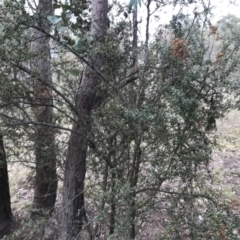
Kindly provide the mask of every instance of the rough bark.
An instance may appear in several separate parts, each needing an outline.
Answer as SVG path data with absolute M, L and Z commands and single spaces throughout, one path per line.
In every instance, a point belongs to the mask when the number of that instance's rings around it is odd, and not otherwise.
M 133 40 L 132 44 L 133 50 L 133 67 L 136 68 L 137 68 L 137 63 L 138 57 L 137 50 L 138 34 L 137 36 L 138 28 L 138 22 L 137 17 L 138 19 L 137 10 L 138 12 L 137 7 L 137 3 L 136 3 L 133 8 L 133 21 L 132 19 L 133 23 Z
M 40 125 L 35 128 L 35 147 L 36 169 L 35 189 L 32 212 L 32 217 L 52 212 L 55 204 L 57 187 L 56 160 L 55 138 L 53 129 L 42 125 Z M 31 68 L 35 72 L 37 72 L 44 81 L 39 81 L 38 79 L 34 79 L 34 93 L 33 108 L 36 121 L 46 123 L 52 124 L 53 118 L 53 110 L 52 106 L 53 102 L 51 88 L 48 86 L 52 84 L 52 78 L 50 66 L 50 39 L 46 37 L 45 33 L 34 29 L 33 36 L 33 40 L 31 46 L 32 53 L 37 55 L 33 59 Z M 39 0 L 38 5 L 38 13 L 37 11 L 38 20 L 37 27 L 47 32 L 50 32 L 50 26 L 46 20 L 46 16 L 53 15 L 52 1 L 46 0 Z
M 141 160 L 141 150 L 140 146 L 141 142 L 141 138 L 138 139 L 137 137 L 137 133 L 136 132 L 135 143 L 135 147 L 133 156 L 132 169 L 131 173 L 130 174 L 130 180 L 129 178 L 130 183 L 130 187 L 133 189 L 137 187 L 139 172 Z M 129 239 L 135 239 L 136 235 L 136 232 L 135 219 L 137 215 L 136 204 L 136 195 L 135 193 L 131 193 L 129 197 L 129 207 L 130 205 L 129 214 L 129 220 L 130 224 L 129 235 Z
M 62 221 L 61 228 L 61 239 L 76 239 L 80 238 L 80 233 L 83 227 L 85 218 L 84 199 L 84 184 L 86 169 L 86 160 L 88 143 L 87 140 L 88 134 L 91 129 L 91 113 L 94 107 L 96 107 L 96 87 L 99 81 L 97 76 L 93 70 L 88 69 L 87 68 L 76 97 L 77 101 L 78 115 L 75 116 L 75 121 L 72 127 L 75 133 L 72 132 L 70 137 L 66 162 L 64 178 L 63 203 Z M 93 46 L 104 42 L 104 37 L 107 30 L 107 15 L 108 5 L 107 0 L 92 0 L 92 14 L 91 35 L 94 37 Z M 91 56 L 93 66 L 95 70 L 100 71 L 103 63 L 103 54 L 99 53 Z
M 115 187 L 116 183 L 116 174 L 113 170 L 112 174 L 112 178 L 111 183 L 112 184 L 111 189 L 111 193 L 112 193 L 110 205 L 111 207 L 110 218 L 109 235 L 114 234 L 115 227 L 116 213 L 116 185 Z
M 8 176 L 7 164 L 5 150 L 4 151 L 3 137 L 1 133 L 0 136 L 0 238 L 2 238 L 8 231 L 11 225 L 12 219 L 11 205 L 10 198 L 10 194 Z

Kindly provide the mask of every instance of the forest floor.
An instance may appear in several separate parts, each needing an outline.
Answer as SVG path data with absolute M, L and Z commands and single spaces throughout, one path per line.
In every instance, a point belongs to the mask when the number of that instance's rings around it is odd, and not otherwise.
M 218 130 L 216 131 L 217 139 L 219 146 L 212 153 L 213 160 L 210 165 L 210 169 L 214 177 L 214 186 L 217 190 L 221 191 L 226 200 L 235 212 L 240 213 L 240 111 L 234 110 L 226 114 L 225 118 L 218 121 L 217 126 Z M 11 192 L 12 208 L 15 219 L 20 221 L 22 219 L 28 219 L 28 215 L 31 204 L 33 193 L 33 191 L 29 177 L 30 170 L 17 163 L 9 167 L 9 173 Z M 158 211 L 152 210 L 154 211 L 149 212 L 149 220 L 142 226 L 142 230 L 137 239 L 140 240 L 153 240 L 157 239 L 156 236 L 162 228 L 160 221 L 162 217 Z M 33 240 L 38 239 L 33 228 Z M 55 225 L 59 225 L 55 220 L 50 224 Z M 60 204 L 61 195 L 57 202 Z M 28 226 L 25 231 L 29 231 Z M 14 238 L 17 239 L 25 239 L 23 238 Z M 14 239 L 13 237 L 8 239 Z

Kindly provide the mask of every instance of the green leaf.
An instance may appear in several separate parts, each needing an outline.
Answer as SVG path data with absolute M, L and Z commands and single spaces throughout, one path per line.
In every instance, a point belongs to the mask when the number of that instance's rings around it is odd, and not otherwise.
M 128 5 L 128 9 L 131 10 L 132 10 L 132 8 L 135 4 L 136 6 L 137 0 L 130 0 L 129 4 Z
M 71 46 L 75 45 L 75 40 L 68 36 L 62 36 L 62 38 L 66 43 L 67 41 L 67 45 L 68 44 Z
M 138 0 L 138 3 L 141 8 L 141 0 Z
M 54 9 L 59 9 L 63 6 L 62 5 L 54 3 L 53 6 Z
M 79 26 L 78 22 L 74 23 L 71 23 L 71 29 L 76 30 L 80 29 L 79 28 Z
M 79 40 L 76 45 L 76 49 L 80 52 L 84 51 L 85 49 L 84 45 L 82 44 L 80 40 Z
M 91 35 L 87 35 L 86 38 L 87 42 L 90 43 L 94 40 L 93 36 Z
M 68 69 L 69 73 L 74 76 L 78 76 L 79 75 L 79 71 L 76 69 Z
M 72 9 L 71 5 L 64 4 L 63 3 L 62 8 L 64 11 L 71 10 Z
M 62 20 L 61 16 L 58 16 L 54 15 L 52 16 L 47 16 L 47 19 L 53 24 L 57 24 L 58 23 Z
M 66 14 L 66 18 L 70 18 L 74 15 L 70 12 L 67 12 Z
M 130 0 L 129 5 L 128 3 L 128 7 L 129 11 L 131 11 L 133 6 L 136 6 L 138 4 L 141 8 L 141 3 L 142 5 L 141 0 Z
M 68 30 L 68 27 L 60 26 L 61 27 L 57 28 L 57 31 L 60 33 L 64 32 Z

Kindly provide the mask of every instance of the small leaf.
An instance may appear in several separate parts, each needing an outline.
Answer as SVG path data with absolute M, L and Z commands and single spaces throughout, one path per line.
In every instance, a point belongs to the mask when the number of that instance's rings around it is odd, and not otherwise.
M 80 52 L 84 51 L 85 49 L 84 45 L 82 44 L 80 40 L 79 40 L 76 45 L 76 49 Z
M 60 33 L 64 32 L 68 30 L 68 27 L 60 26 L 61 27 L 57 28 L 57 31 Z
M 79 75 L 79 71 L 76 69 L 68 69 L 69 73 L 74 76 L 78 76 Z
M 66 18 L 70 18 L 74 15 L 70 12 L 67 12 L 66 14 Z
M 47 18 L 52 24 L 56 24 L 60 22 L 62 20 L 61 16 L 47 16 Z
M 117 14 L 117 17 L 121 15 L 120 14 L 122 13 L 122 10 L 119 10 Z
M 71 5 L 63 4 L 62 7 L 64 11 L 71 10 L 72 9 Z
M 75 40 L 68 36 L 62 36 L 62 41 L 63 39 L 66 43 L 67 41 L 67 45 L 68 44 L 71 46 L 75 45 Z
M 88 43 L 91 43 L 94 39 L 92 35 L 87 35 L 87 37 L 86 38 Z
M 62 5 L 54 3 L 53 6 L 54 9 L 59 9 L 63 6 Z
M 136 5 L 137 1 L 138 0 L 130 0 L 129 5 L 128 3 L 128 8 L 131 12 L 133 5 Z
M 71 23 L 71 29 L 75 30 L 79 29 L 79 25 L 76 21 L 76 23 Z

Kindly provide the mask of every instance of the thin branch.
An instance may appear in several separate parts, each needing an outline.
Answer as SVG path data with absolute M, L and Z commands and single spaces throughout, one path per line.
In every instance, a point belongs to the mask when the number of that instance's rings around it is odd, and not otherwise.
M 137 65 L 138 58 L 137 54 L 137 50 L 138 34 L 137 36 L 138 28 L 138 23 L 137 19 L 138 15 L 137 14 L 138 12 L 137 3 L 134 5 L 133 12 L 133 41 L 132 45 L 133 49 L 133 68 L 136 69 Z
M 60 45 L 65 48 L 73 54 L 82 61 L 93 71 L 103 79 L 106 83 L 110 83 L 115 82 L 111 80 L 113 79 L 107 80 L 109 79 L 105 76 L 94 67 L 90 62 L 80 55 L 78 51 L 65 43 L 60 41 L 56 37 L 51 34 L 47 32 L 43 29 L 39 27 L 32 25 L 28 27 L 31 27 L 42 32 L 47 36 L 51 38 L 55 41 Z M 123 88 L 123 87 L 139 78 L 137 77 L 133 77 L 135 78 L 130 77 L 126 77 L 128 78 L 122 80 L 121 82 L 114 86 L 116 87 L 119 89 Z M 115 85 L 111 85 L 113 86 Z M 118 86 L 119 85 L 121 86 Z
M 35 4 L 34 3 L 35 7 L 32 5 L 31 1 L 27 0 L 28 5 L 29 7 L 33 12 L 37 10 L 36 2 L 34 2 Z
M 80 133 L 71 129 L 56 125 L 44 122 L 27 121 L 23 121 L 19 120 L 21 122 L 17 123 L 6 123 L 5 126 L 8 127 L 12 127 L 24 125 L 31 125 L 44 126 L 53 128 L 62 130 L 74 133 L 75 134 L 82 136 Z M 5 116 L 3 117 L 7 117 L 11 118 L 9 116 Z M 1 113 L 0 113 L 0 115 L 5 115 Z
M 50 88 L 57 94 L 70 106 L 71 110 L 77 114 L 78 114 L 77 108 L 72 104 L 68 98 L 66 98 L 66 96 L 55 88 L 52 84 L 48 83 L 45 79 L 33 72 L 29 69 L 19 64 L 13 63 L 12 62 L 12 66 L 19 69 L 28 74 L 32 77 L 34 77 L 36 78 Z M 7 60 L 3 59 L 1 60 L 5 61 Z
M 148 61 L 148 50 L 149 36 L 149 32 L 150 16 L 151 16 L 150 12 L 150 8 L 151 0 L 147 0 L 147 6 L 146 4 L 147 10 L 146 26 L 146 30 L 145 45 L 145 53 L 144 66 L 146 66 Z
M 52 39 L 58 43 L 61 46 L 65 48 L 71 52 L 73 54 L 82 61 L 93 71 L 102 78 L 105 82 L 109 82 L 107 78 L 93 66 L 90 62 L 80 55 L 78 51 L 75 49 L 71 47 L 69 47 L 69 45 L 63 42 L 62 42 L 54 36 L 43 29 L 37 26 L 33 25 L 29 25 L 25 24 L 26 25 L 43 33 L 48 37 Z
M 138 79 L 139 79 L 138 72 L 136 72 L 131 75 L 119 81 L 115 86 L 118 90 L 122 89 L 123 88 L 127 85 L 133 82 Z

